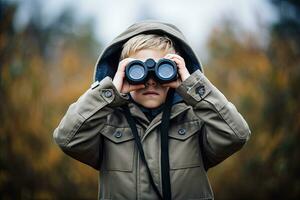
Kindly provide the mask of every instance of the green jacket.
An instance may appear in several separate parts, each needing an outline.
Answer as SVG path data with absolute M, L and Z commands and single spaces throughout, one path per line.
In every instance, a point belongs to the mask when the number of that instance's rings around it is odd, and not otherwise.
M 137 127 L 150 170 L 155 183 L 161 192 L 160 151 L 160 138 L 159 126 L 161 122 L 162 114 L 159 114 L 150 122 L 137 105 L 130 102 L 128 95 L 119 93 L 114 86 L 111 79 L 117 67 L 119 53 L 123 43 L 135 35 L 144 32 L 157 32 L 169 35 L 179 46 L 191 74 L 176 90 L 183 101 L 174 104 L 171 111 L 169 134 L 169 156 L 172 199 L 176 200 L 199 199 L 213 199 L 213 194 L 207 176 L 207 169 L 219 163 L 240 149 L 250 137 L 250 131 L 248 125 L 232 103 L 227 100 L 224 96 L 204 75 L 201 65 L 190 46 L 186 42 L 181 32 L 175 27 L 169 24 L 150 21 L 135 24 L 115 39 L 101 54 L 95 68 L 95 82 L 76 102 L 71 105 L 59 125 L 54 132 L 54 138 L 56 142 L 65 153 L 78 160 L 100 171 L 99 199 L 157 199 L 156 194 L 150 184 L 148 175 L 145 166 L 141 161 L 131 130 L 120 106 L 128 104 L 133 117 L 137 120 Z

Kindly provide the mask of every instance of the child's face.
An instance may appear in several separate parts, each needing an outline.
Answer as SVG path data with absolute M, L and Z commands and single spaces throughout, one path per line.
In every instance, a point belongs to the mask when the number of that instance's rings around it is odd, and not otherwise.
M 169 87 L 164 87 L 160 85 L 160 84 L 150 77 L 148 81 L 145 84 L 146 88 L 140 89 L 130 92 L 130 94 L 134 101 L 140 104 L 145 107 L 150 109 L 158 107 L 165 102 L 167 94 Z M 142 61 L 146 61 L 149 57 L 153 59 L 157 62 L 159 59 L 163 58 L 166 54 L 167 53 L 160 50 L 149 49 L 146 49 L 138 51 L 134 54 L 129 56 L 132 58 L 137 59 Z M 167 52 L 170 53 L 175 53 L 173 52 Z

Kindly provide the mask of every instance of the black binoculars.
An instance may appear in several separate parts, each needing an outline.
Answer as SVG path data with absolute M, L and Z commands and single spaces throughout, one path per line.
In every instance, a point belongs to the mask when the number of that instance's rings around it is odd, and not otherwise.
M 158 82 L 161 84 L 166 83 L 173 81 L 177 79 L 177 66 L 175 62 L 169 59 L 161 59 L 157 62 L 155 62 L 152 58 L 148 59 L 144 62 L 139 60 L 134 60 L 129 63 L 126 67 L 125 72 L 126 80 L 131 84 L 140 84 L 144 83 L 151 77 L 152 77 Z

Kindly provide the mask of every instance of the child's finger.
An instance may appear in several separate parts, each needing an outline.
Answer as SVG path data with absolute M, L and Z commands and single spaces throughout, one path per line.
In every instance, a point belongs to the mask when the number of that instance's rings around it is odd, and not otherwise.
M 131 58 L 126 58 L 122 60 L 121 60 L 118 67 L 118 71 L 125 72 L 125 67 L 126 69 L 127 64 L 133 60 L 135 59 Z
M 164 87 L 170 87 L 174 85 L 170 83 L 166 83 L 161 85 Z
M 181 83 L 182 82 L 178 79 L 174 81 L 167 83 L 161 85 L 164 87 L 168 87 L 176 89 Z
M 144 84 L 140 84 L 138 85 L 129 85 L 129 92 L 136 90 L 145 88 L 145 85 Z
M 171 58 L 176 58 L 183 61 L 184 63 L 184 59 L 180 56 L 177 54 L 167 54 L 164 58 L 170 59 Z
M 182 58 L 174 57 L 171 59 L 176 63 L 179 68 L 184 68 L 185 66 L 185 62 Z

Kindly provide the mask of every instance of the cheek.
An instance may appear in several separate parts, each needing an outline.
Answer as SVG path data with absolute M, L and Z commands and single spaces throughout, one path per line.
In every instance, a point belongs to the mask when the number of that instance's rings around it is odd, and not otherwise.
M 135 91 L 132 91 L 131 90 L 130 95 L 135 101 L 136 96 L 136 92 Z
M 130 94 L 132 98 L 134 101 L 138 101 L 142 98 L 142 94 L 137 91 L 131 91 Z

